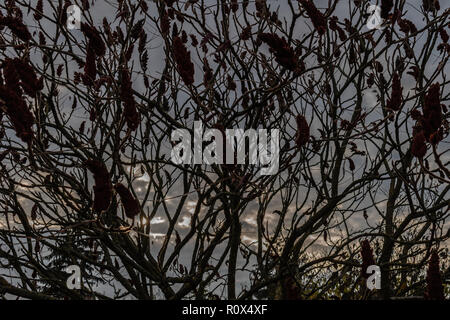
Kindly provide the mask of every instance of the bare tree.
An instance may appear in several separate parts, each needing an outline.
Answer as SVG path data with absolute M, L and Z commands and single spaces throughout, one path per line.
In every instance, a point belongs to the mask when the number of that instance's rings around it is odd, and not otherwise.
M 450 273 L 448 256 L 450 192 L 448 104 L 449 8 L 436 1 L 427 1 L 415 6 L 404 0 L 380 1 L 383 24 L 374 30 L 367 27 L 369 1 L 334 1 L 288 0 L 283 4 L 266 0 L 54 1 L 8 0 L 0 4 L 0 121 L 0 294 L 5 298 L 62 299 L 361 299 L 421 296 L 431 299 L 448 297 Z M 194 137 L 194 120 L 224 133 L 228 128 L 280 130 L 279 171 L 273 175 L 261 175 L 261 167 L 250 164 L 248 149 L 246 164 L 175 164 L 171 159 L 172 131 L 185 128 Z M 381 290 L 368 291 L 365 281 L 367 266 L 374 264 L 381 268 Z M 68 289 L 66 268 L 70 265 L 80 266 L 83 281 L 80 290 Z M 80 30 L 68 29 L 67 9 L 74 3 L 83 11 Z M 224 154 L 236 151 L 226 144 Z

